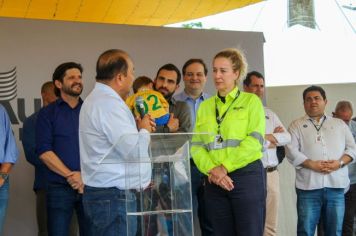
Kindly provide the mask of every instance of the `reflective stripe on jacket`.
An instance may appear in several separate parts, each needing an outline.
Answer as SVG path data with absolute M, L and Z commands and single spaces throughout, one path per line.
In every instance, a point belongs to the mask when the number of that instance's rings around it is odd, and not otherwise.
M 216 95 L 204 101 L 200 106 L 197 113 L 196 123 L 194 133 L 210 133 L 208 134 L 197 134 L 193 136 L 192 143 L 191 154 L 197 167 L 202 173 L 207 174 L 213 168 L 217 166 L 222 165 L 230 172 L 243 167 L 256 160 L 262 157 L 263 140 L 265 133 L 265 117 L 263 105 L 260 100 L 256 95 L 249 93 L 241 92 L 238 98 L 233 103 L 233 101 L 239 89 L 236 88 L 227 95 L 225 105 Z M 216 119 L 216 105 L 217 105 L 220 117 L 228 110 L 223 121 L 220 126 L 220 131 L 223 141 L 221 144 L 221 148 L 217 148 L 213 143 L 218 132 L 218 125 Z

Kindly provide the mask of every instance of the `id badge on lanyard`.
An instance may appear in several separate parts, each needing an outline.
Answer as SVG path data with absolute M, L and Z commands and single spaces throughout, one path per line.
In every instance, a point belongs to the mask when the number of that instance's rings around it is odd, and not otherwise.
M 314 127 L 317 132 L 315 139 L 315 143 L 319 143 L 323 141 L 323 139 L 321 133 L 321 129 L 326 119 L 325 115 L 324 117 L 323 115 L 323 119 L 320 125 L 318 125 L 314 124 L 313 120 L 309 119 L 311 123 L 312 123 Z
M 320 133 L 318 132 L 316 136 L 315 142 L 318 143 L 322 141 L 322 137 Z
M 215 136 L 214 141 L 214 149 L 222 149 L 223 147 L 223 140 L 221 135 L 219 134 Z
M 231 103 L 227 109 L 221 117 L 219 116 L 219 112 L 217 107 L 217 103 L 215 106 L 216 116 L 216 120 L 218 127 L 217 135 L 215 136 L 214 141 L 214 149 L 222 149 L 223 147 L 223 138 L 220 132 L 220 128 L 221 124 L 223 121 L 227 112 L 228 112 L 230 108 L 240 95 L 240 91 L 238 91 L 234 99 Z

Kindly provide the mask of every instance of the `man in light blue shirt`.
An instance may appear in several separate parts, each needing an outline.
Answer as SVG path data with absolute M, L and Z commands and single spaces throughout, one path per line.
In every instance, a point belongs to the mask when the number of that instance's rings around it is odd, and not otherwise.
M 180 93 L 174 96 L 175 100 L 179 101 L 183 101 L 187 103 L 191 109 L 192 127 L 194 127 L 195 123 L 196 113 L 199 107 L 200 103 L 210 97 L 210 95 L 204 92 L 205 85 L 207 80 L 207 76 L 208 70 L 203 60 L 201 59 L 189 59 L 183 66 L 182 70 L 184 86 L 184 90 Z
M 17 161 L 18 155 L 19 155 L 15 139 L 11 127 L 10 119 L 9 118 L 4 107 L 0 104 L 0 235 L 2 234 L 3 224 L 4 224 L 7 207 L 8 203 L 9 179 L 9 174 L 13 164 Z
M 354 227 L 354 219 L 356 215 L 356 162 L 349 164 L 348 166 L 350 182 L 350 186 L 349 190 L 345 195 L 345 210 L 342 236 L 353 236 L 355 231 L 353 225 Z M 347 101 L 341 101 L 337 103 L 334 113 L 333 111 L 333 116 L 342 120 L 348 125 L 354 138 L 356 143 L 356 121 L 352 120 L 351 118 L 353 114 L 353 110 L 351 102 Z
M 134 79 L 134 65 L 128 54 L 122 50 L 112 49 L 101 54 L 97 62 L 96 73 L 96 85 L 84 102 L 80 112 L 79 125 L 79 138 L 81 169 L 83 181 L 85 185 L 83 199 L 84 211 L 88 218 L 89 236 L 103 235 L 107 236 L 122 235 L 136 235 L 137 227 L 137 220 L 135 216 L 127 217 L 126 212 L 136 210 L 136 198 L 134 192 L 146 188 L 151 180 L 151 166 L 148 159 L 145 163 L 137 161 L 138 157 L 148 158 L 148 146 L 150 139 L 149 132 L 155 132 L 155 122 L 146 114 L 142 119 L 138 116 L 136 122 L 130 110 L 125 103 Z
M 208 94 L 203 92 L 207 79 L 207 75 L 208 71 L 206 65 L 202 59 L 196 59 L 194 58 L 187 60 L 183 66 L 182 70 L 184 85 L 184 90 L 180 93 L 174 96 L 175 100 L 180 101 L 184 101 L 189 105 L 191 112 L 191 120 L 193 129 L 195 125 L 196 114 L 201 102 L 210 97 Z M 191 177 L 193 212 L 194 225 L 197 226 L 198 224 L 197 219 L 199 222 L 202 236 L 213 235 L 212 228 L 211 224 L 207 215 L 205 211 L 203 191 L 204 190 L 203 181 L 203 176 L 196 166 L 192 160 L 191 163 Z M 196 230 L 199 227 L 195 227 Z

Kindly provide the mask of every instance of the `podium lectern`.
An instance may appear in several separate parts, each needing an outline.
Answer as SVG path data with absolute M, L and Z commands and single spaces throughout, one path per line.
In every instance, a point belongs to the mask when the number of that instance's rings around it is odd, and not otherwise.
M 126 210 L 127 231 L 129 236 L 188 236 L 193 235 L 193 223 L 191 185 L 190 174 L 190 142 L 192 134 L 181 133 L 183 134 L 128 134 L 124 136 L 114 145 L 109 153 L 101 160 L 101 164 L 106 165 L 117 165 L 124 166 L 125 191 L 130 199 L 127 199 Z M 135 147 L 128 150 L 132 143 L 139 143 Z M 132 196 L 136 197 L 136 204 L 132 205 Z

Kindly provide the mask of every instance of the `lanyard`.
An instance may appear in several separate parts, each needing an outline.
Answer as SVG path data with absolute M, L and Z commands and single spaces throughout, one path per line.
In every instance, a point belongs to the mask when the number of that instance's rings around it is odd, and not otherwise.
M 232 105 L 239 96 L 240 95 L 240 91 L 239 89 L 234 99 L 231 103 L 227 109 L 221 117 L 219 117 L 219 112 L 217 107 L 217 103 L 215 102 L 216 117 L 216 121 L 218 125 L 218 133 L 220 136 L 220 126 L 224 119 L 226 114 Z
M 323 120 L 321 124 L 319 125 L 315 125 L 312 119 L 309 119 L 315 128 L 317 132 L 318 135 L 319 133 L 319 132 L 323 125 L 325 120 L 326 120 L 325 114 L 323 117 Z

